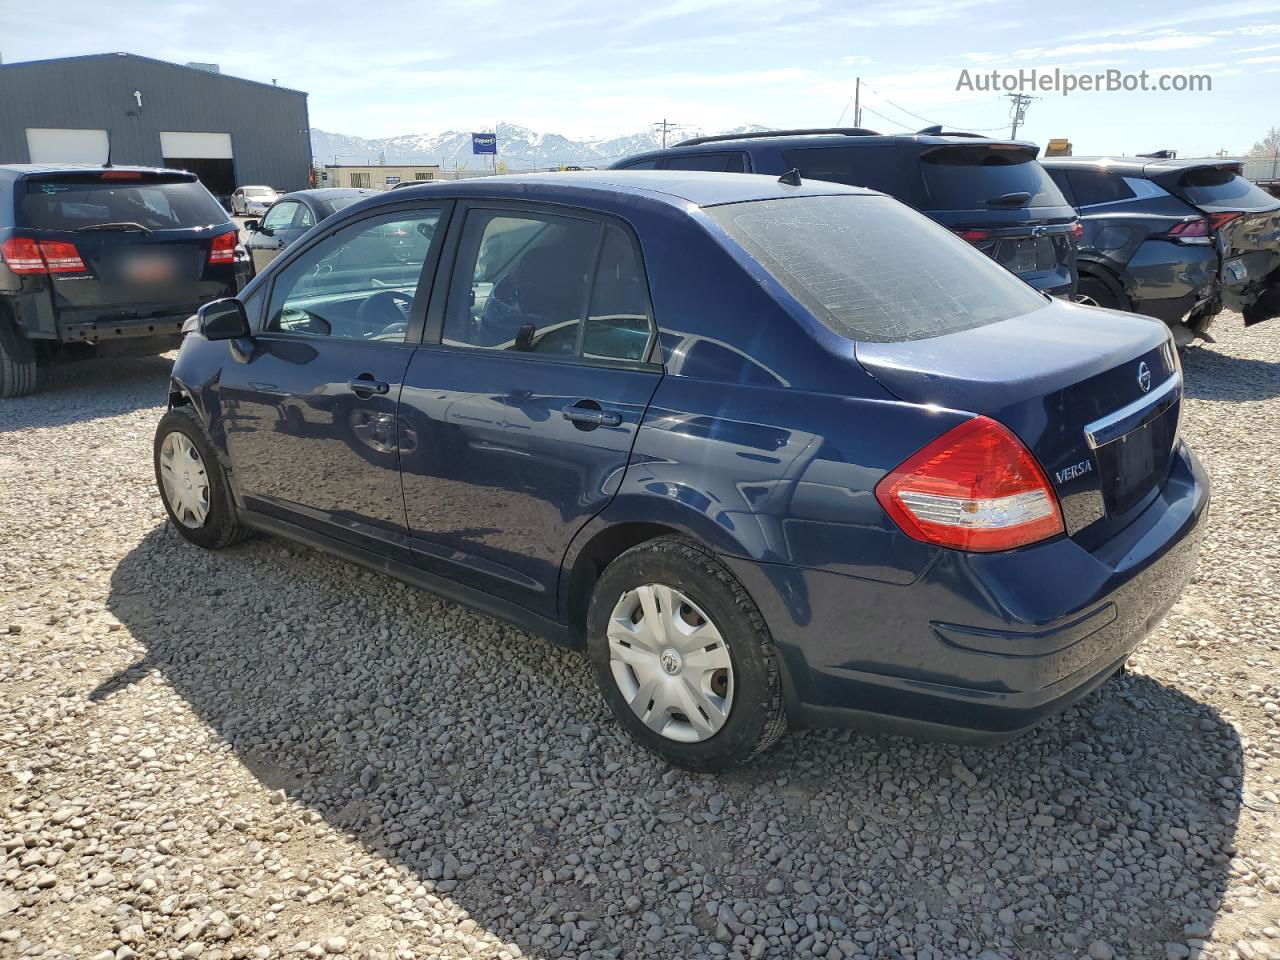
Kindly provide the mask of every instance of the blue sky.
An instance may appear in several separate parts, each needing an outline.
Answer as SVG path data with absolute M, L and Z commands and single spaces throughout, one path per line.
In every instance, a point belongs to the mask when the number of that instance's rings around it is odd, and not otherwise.
M 661 0 L 623 10 L 601 2 L 477 0 L 425 4 L 377 0 L 339 6 L 284 0 L 155 3 L 133 0 L 126 16 L 113 17 L 99 0 L 61 0 L 54 18 L 33 4 L 9 3 L 0 8 L 0 52 L 7 61 L 121 50 L 177 61 L 217 61 L 225 72 L 307 90 L 313 126 L 363 137 L 484 128 L 500 120 L 576 137 L 632 134 L 664 116 L 705 133 L 745 123 L 802 127 L 850 122 L 854 77 L 866 82 L 863 124 L 887 131 L 919 128 L 928 120 L 964 128 L 1008 132 L 1009 103 L 997 95 L 955 90 L 961 70 L 1044 68 L 1202 73 L 1212 76 L 1212 92 L 1044 94 L 1030 106 L 1022 134 L 1042 144 L 1050 137 L 1069 137 L 1079 153 L 1130 153 L 1170 146 L 1186 155 L 1244 151 L 1272 125 L 1280 126 L 1280 0 L 1035 3 L 1024 0 L 884 0 L 844 4 L 807 0 Z

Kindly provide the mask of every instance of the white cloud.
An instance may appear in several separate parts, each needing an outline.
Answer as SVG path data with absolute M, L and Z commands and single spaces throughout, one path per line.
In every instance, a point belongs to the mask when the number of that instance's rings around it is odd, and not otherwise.
M 1274 56 L 1263 56 L 1246 58 L 1238 62 L 1242 64 L 1255 64 L 1280 62 L 1280 55 Z

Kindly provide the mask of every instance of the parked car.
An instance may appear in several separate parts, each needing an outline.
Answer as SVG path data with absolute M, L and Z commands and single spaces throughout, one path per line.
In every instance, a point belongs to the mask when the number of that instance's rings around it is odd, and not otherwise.
M 1048 172 L 1080 214 L 1084 232 L 1078 258 L 1080 300 L 1087 303 L 1161 318 L 1173 328 L 1180 344 L 1204 334 L 1224 306 L 1243 313 L 1247 326 L 1280 314 L 1280 201 L 1240 176 L 1238 161 L 1064 157 L 1044 160 Z
M 245 242 L 255 272 L 262 269 L 284 249 L 317 223 L 321 222 L 340 210 L 377 192 L 369 189 L 343 188 L 324 188 L 291 192 L 279 197 L 260 220 L 248 219 L 243 226 L 248 236 Z
M 231 196 L 231 214 L 241 216 L 263 216 L 271 205 L 279 198 L 280 192 L 273 187 L 252 185 L 237 188 Z
M 1037 161 L 1038 147 L 1031 143 L 988 138 L 931 127 L 912 135 L 883 135 L 861 128 L 786 130 L 692 138 L 667 149 L 631 156 L 614 164 L 612 169 L 696 170 L 780 175 L 794 170 L 803 181 L 818 180 L 868 187 L 889 194 L 927 214 L 1034 286 L 1050 294 L 1070 298 L 1076 289 L 1075 252 L 1080 230 L 1076 213 Z
M 846 725 L 980 743 L 1010 737 L 1063 709 L 1108 679 L 1179 595 L 1192 572 L 1209 497 L 1208 478 L 1177 431 L 1183 381 L 1168 329 L 1157 321 L 1066 303 L 1033 290 L 937 224 L 883 194 L 823 181 L 794 186 L 769 176 L 610 171 L 459 180 L 429 191 L 389 191 L 343 210 L 276 259 L 238 298 L 203 306 L 180 350 L 154 447 L 157 484 L 173 527 L 193 544 L 217 549 L 254 530 L 282 535 L 373 567 L 589 652 L 607 703 L 630 734 L 671 762 L 705 770 L 753 758 L 792 725 Z M 402 235 L 418 238 L 406 258 Z
M 159 353 L 177 346 L 183 322 L 201 303 L 235 294 L 249 278 L 247 256 L 224 209 L 192 174 L 181 171 L 138 167 L 65 165 L 0 165 L 0 397 L 18 396 L 35 390 L 38 366 L 67 344 L 93 344 L 117 354 Z

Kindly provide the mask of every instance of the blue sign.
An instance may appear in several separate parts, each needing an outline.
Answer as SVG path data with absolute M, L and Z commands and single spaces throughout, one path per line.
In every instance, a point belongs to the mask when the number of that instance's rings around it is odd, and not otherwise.
M 473 155 L 496 155 L 497 151 L 497 141 L 496 134 L 492 133 L 478 133 L 472 132 L 472 147 Z

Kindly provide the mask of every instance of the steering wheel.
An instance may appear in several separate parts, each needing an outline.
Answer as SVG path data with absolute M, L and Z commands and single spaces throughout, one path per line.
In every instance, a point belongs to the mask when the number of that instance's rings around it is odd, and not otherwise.
M 396 290 L 385 290 L 377 293 L 363 301 L 357 310 L 356 322 L 366 329 L 380 328 L 373 338 L 402 334 L 406 331 L 413 303 L 412 296 Z

